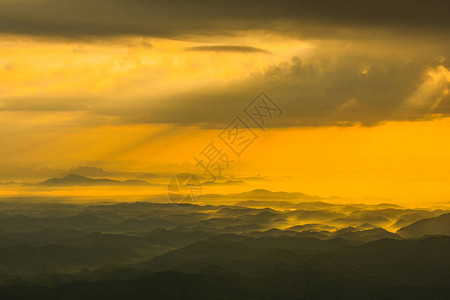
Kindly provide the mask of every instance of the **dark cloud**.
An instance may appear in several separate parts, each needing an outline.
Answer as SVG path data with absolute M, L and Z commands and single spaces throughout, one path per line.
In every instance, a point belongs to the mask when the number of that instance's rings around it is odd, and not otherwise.
M 305 61 L 296 56 L 292 58 L 292 62 L 278 64 L 262 75 L 255 75 L 250 79 L 222 89 L 205 89 L 182 94 L 158 101 L 137 101 L 130 105 L 135 108 L 126 113 L 120 112 L 120 116 L 125 122 L 162 123 L 172 123 L 180 125 L 198 125 L 206 127 L 218 128 L 222 127 L 238 115 L 245 116 L 242 109 L 262 90 L 266 91 L 284 110 L 284 115 L 271 121 L 269 126 L 287 127 L 292 126 L 328 126 L 333 125 L 346 126 L 358 123 L 369 127 L 384 121 L 397 120 L 417 120 L 430 118 L 432 113 L 448 114 L 448 104 L 449 98 L 445 91 L 448 87 L 446 76 L 432 80 L 429 70 L 449 70 L 434 60 L 416 56 L 375 56 L 368 54 L 350 52 L 341 53 L 320 53 Z M 113 108 L 106 110 L 99 108 L 102 113 L 115 114 L 120 110 Z
M 350 37 L 349 44 L 328 49 L 315 39 L 314 57 L 293 57 L 292 61 L 274 66 L 263 74 L 248 74 L 250 79 L 222 88 L 207 87 L 162 99 L 144 99 L 121 101 L 99 99 L 68 101 L 53 99 L 20 99 L 6 100 L 0 103 L 0 110 L 85 110 L 99 114 L 119 117 L 123 122 L 138 123 L 169 123 L 210 127 L 221 127 L 241 113 L 243 108 L 262 90 L 268 92 L 286 113 L 281 119 L 274 120 L 271 126 L 305 126 L 350 125 L 356 123 L 371 125 L 390 120 L 416 120 L 430 117 L 431 112 L 447 115 L 450 110 L 448 96 L 442 93 L 448 86 L 446 79 L 436 83 L 436 90 L 417 94 L 421 87 L 429 78 L 428 71 L 439 66 L 434 60 L 437 55 L 448 57 L 449 2 L 435 0 L 427 1 L 311 1 L 260 1 L 257 6 L 253 1 L 207 1 L 203 0 L 185 1 L 103 0 L 55 1 L 8 0 L 0 2 L 0 33 L 15 33 L 44 36 L 76 38 L 87 36 L 107 37 L 122 35 L 142 35 L 178 38 L 199 35 L 233 33 L 237 30 L 264 30 L 307 37 Z M 202 51 L 256 53 L 268 53 L 263 49 L 248 46 L 226 45 L 215 45 L 186 48 L 187 51 Z M 406 40 L 407 47 L 395 43 L 404 37 L 415 38 Z M 411 97 L 423 97 L 419 104 L 411 102 Z M 353 49 L 356 43 L 364 44 L 360 49 Z M 435 38 L 431 44 L 425 35 Z
M 384 121 L 401 120 L 420 120 L 430 118 L 435 114 L 450 115 L 450 99 L 448 93 L 448 64 L 443 60 L 433 59 L 439 51 L 415 51 L 405 52 L 400 47 L 391 53 L 374 50 L 378 54 L 366 53 L 370 46 L 339 47 L 331 44 L 326 44 L 319 47 L 308 57 L 293 56 L 290 62 L 281 63 L 272 67 L 263 74 L 251 74 L 248 79 L 218 88 L 208 86 L 163 98 L 145 97 L 120 99 L 120 101 L 100 98 L 60 99 L 53 98 L 13 99 L 3 101 L 0 110 L 9 111 L 19 110 L 28 111 L 71 111 L 81 110 L 102 116 L 107 116 L 124 123 L 176 124 L 186 126 L 201 126 L 207 128 L 222 128 L 237 116 L 245 116 L 243 109 L 261 91 L 266 91 L 284 111 L 284 115 L 269 122 L 268 126 L 280 127 L 303 126 L 349 126 L 359 122 L 365 126 L 372 126 Z M 389 46 L 380 44 L 380 49 Z M 430 70 L 436 74 L 429 75 Z
M 263 49 L 258 48 L 254 47 L 246 46 L 223 45 L 222 45 L 216 45 L 212 46 L 205 46 L 189 47 L 184 49 L 187 51 L 191 51 L 222 52 L 233 52 L 252 53 L 270 53 L 270 52 Z
M 284 1 L 268 0 L 258 2 L 241 0 L 217 1 L 196 0 L 186 1 L 178 0 L 170 1 L 154 0 L 150 1 L 138 0 L 44 0 L 40 1 L 24 0 L 5 0 L 0 3 L 0 32 L 33 35 L 72 37 L 81 36 L 105 36 L 124 35 L 175 36 L 233 30 L 246 30 L 253 29 L 293 31 L 309 35 L 337 34 L 336 27 L 372 27 L 389 30 L 394 29 L 400 32 L 415 31 L 448 33 L 449 21 L 448 14 L 450 3 L 446 1 L 435 0 L 425 1 L 414 0 L 380 1 L 340 1 L 288 0 Z M 327 28 L 319 29 L 322 25 Z
M 67 111 L 83 111 L 88 110 L 90 102 L 95 101 L 94 99 L 90 99 L 86 97 L 81 97 L 77 98 L 69 97 L 62 98 L 58 97 L 48 97 L 36 96 L 31 98 L 21 98 L 11 99 L 0 101 L 0 111 Z

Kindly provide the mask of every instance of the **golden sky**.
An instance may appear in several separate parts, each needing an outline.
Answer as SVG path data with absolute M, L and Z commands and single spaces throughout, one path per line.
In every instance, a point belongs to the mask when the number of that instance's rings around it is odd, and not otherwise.
M 299 191 L 314 195 L 385 199 L 423 205 L 449 202 L 450 132 L 448 85 L 450 81 L 448 33 L 442 27 L 448 23 L 437 2 L 424 7 L 418 2 L 408 6 L 401 0 L 386 14 L 380 12 L 383 3 L 349 8 L 329 2 L 327 10 L 312 3 L 288 1 L 278 4 L 274 1 L 264 1 L 258 9 L 246 2 L 207 6 L 201 1 L 193 1 L 189 7 L 179 1 L 170 7 L 159 1 L 114 1 L 114 5 L 102 0 L 67 3 L 64 7 L 54 1 L 0 0 L 0 35 L 0 182 L 28 182 L 35 183 L 82 166 L 95 167 L 114 172 L 116 178 L 134 179 L 138 173 L 201 171 L 193 160 L 237 116 L 244 118 L 258 137 L 239 157 L 228 152 L 234 161 L 222 176 L 261 176 L 267 180 L 253 185 L 274 190 Z M 263 130 L 246 117 L 244 109 L 263 90 L 283 111 L 283 115 L 274 117 Z M 12 195 L 10 187 L 1 194 Z

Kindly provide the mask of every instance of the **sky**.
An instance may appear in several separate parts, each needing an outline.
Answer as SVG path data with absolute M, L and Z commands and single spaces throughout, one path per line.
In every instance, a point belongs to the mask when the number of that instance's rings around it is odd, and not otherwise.
M 7 182 L 36 183 L 84 167 L 100 168 L 107 171 L 92 176 L 134 180 L 147 173 L 170 174 L 192 172 L 220 182 L 221 178 L 248 178 L 243 186 L 221 188 L 223 192 L 256 187 L 302 192 L 314 195 L 401 202 L 424 206 L 439 203 L 449 203 L 450 131 L 449 60 L 449 4 L 445 1 L 260 1 L 188 1 L 96 0 L 67 1 L 45 0 L 0 0 L 0 180 L 4 187 L 0 195 L 30 194 L 43 192 L 29 187 L 7 186 Z M 209 178 L 199 162 L 210 143 L 221 149 L 222 166 L 217 178 Z M 230 146 L 230 131 L 237 124 L 246 130 L 247 136 L 236 142 Z M 44 193 L 71 194 L 75 191 L 49 191 Z M 259 115 L 252 114 L 259 108 Z

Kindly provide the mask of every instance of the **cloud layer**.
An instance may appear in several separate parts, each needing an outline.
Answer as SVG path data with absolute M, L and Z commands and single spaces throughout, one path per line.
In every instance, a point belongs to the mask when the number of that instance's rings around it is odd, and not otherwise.
M 448 14 L 449 4 L 445 1 L 434 0 L 425 2 L 416 0 L 412 1 L 352 1 L 338 2 L 330 0 L 321 1 L 304 0 L 300 1 L 290 0 L 286 1 L 264 0 L 255 5 L 254 1 L 208 1 L 202 0 L 184 1 L 178 0 L 169 2 L 160 0 L 145 1 L 141 0 L 91 0 L 67 1 L 47 0 L 41 1 L 21 0 L 17 1 L 1 0 L 0 5 L 0 32 L 5 33 L 68 37 L 91 36 L 144 35 L 170 37 L 203 33 L 215 33 L 231 30 L 246 30 L 250 29 L 290 31 L 310 36 L 337 34 L 339 27 L 373 27 L 393 29 L 399 31 L 445 32 L 449 25 Z
M 286 112 L 282 118 L 271 121 L 271 126 L 281 127 L 302 126 L 346 126 L 360 123 L 365 126 L 372 126 L 384 121 L 420 120 L 447 115 L 449 99 L 448 89 L 450 80 L 449 68 L 447 62 L 436 59 L 436 53 L 430 52 L 426 55 L 413 51 L 401 53 L 381 53 L 374 55 L 358 48 L 357 44 L 331 44 L 331 50 L 326 46 L 316 48 L 311 55 L 303 57 L 293 56 L 290 61 L 276 64 L 263 73 L 255 74 L 245 80 L 223 88 L 206 88 L 182 93 L 157 101 L 138 101 L 132 110 L 125 114 L 116 109 L 107 112 L 120 117 L 126 122 L 149 123 L 170 123 L 182 125 L 199 125 L 207 127 L 220 127 L 228 123 L 235 116 L 241 114 L 244 107 L 261 91 L 266 91 Z M 100 106 L 99 111 L 106 113 Z

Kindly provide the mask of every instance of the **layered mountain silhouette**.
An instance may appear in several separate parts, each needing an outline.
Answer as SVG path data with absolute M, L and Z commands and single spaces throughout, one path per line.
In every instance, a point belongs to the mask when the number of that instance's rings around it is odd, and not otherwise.
M 101 179 L 95 179 L 80 175 L 70 174 L 62 178 L 52 178 L 38 184 L 38 185 L 43 186 L 119 186 L 123 185 L 128 186 L 139 186 L 152 185 L 146 181 L 138 180 L 129 180 L 121 181 L 103 178 Z
M 450 235 L 450 212 L 437 217 L 420 220 L 410 225 L 404 227 L 398 230 L 397 233 L 405 237 L 412 238 L 420 237 L 426 235 Z
M 280 200 L 239 198 L 235 205 L 204 205 L 138 202 L 110 204 L 70 204 L 47 202 L 45 198 L 29 199 L 23 203 L 16 197 L 0 203 L 0 299 L 169 299 L 173 298 L 218 299 L 447 299 L 450 291 L 450 238 L 448 230 L 449 211 L 437 210 L 412 209 L 389 205 L 341 204 L 307 199 L 303 202 L 292 202 L 288 199 Z M 95 180 L 82 176 L 65 178 L 71 182 Z M 251 191 L 247 196 L 264 195 L 272 195 L 270 191 Z M 396 226 L 403 221 L 409 223 L 398 231 Z M 433 216 L 418 221 L 418 216 Z

